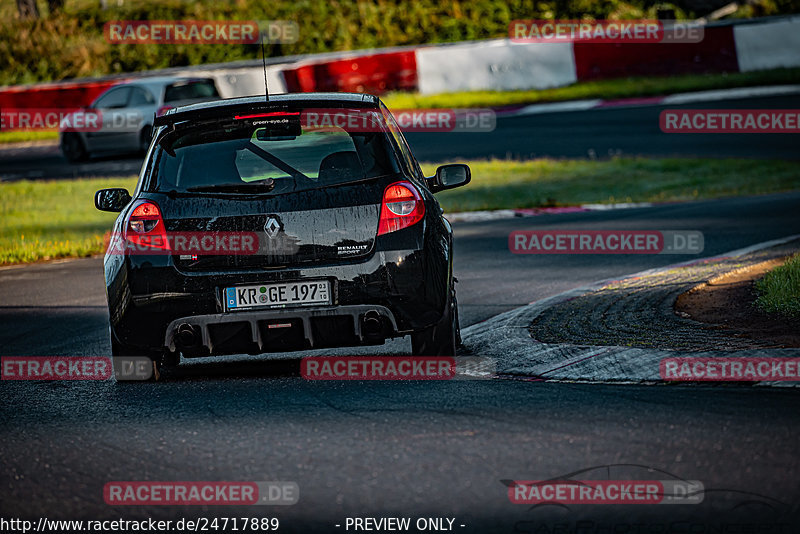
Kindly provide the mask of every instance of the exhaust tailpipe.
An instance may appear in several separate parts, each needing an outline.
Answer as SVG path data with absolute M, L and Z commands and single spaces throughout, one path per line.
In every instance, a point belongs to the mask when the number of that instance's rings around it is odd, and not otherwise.
M 182 349 L 194 347 L 198 341 L 196 331 L 194 327 L 187 323 L 181 323 L 176 329 L 175 334 L 176 344 Z
M 374 310 L 369 310 L 364 316 L 362 320 L 362 331 L 364 336 L 371 338 L 383 337 L 383 325 L 380 314 Z

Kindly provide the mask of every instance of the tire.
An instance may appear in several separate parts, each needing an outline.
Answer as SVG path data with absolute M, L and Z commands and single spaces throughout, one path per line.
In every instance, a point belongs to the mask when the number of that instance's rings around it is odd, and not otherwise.
M 145 351 L 117 342 L 112 332 L 111 337 L 112 366 L 115 377 L 122 371 L 116 358 L 128 356 L 131 357 L 139 357 L 144 356 L 150 359 L 152 367 L 152 372 L 149 378 L 145 380 L 118 380 L 118 383 L 123 382 L 156 382 L 162 379 L 161 371 L 165 358 L 163 355 Z
M 63 156 L 71 163 L 76 163 L 88 160 L 89 154 L 83 142 L 78 134 L 74 133 L 65 133 L 62 137 L 60 146 Z
M 463 346 L 460 328 L 460 323 L 458 315 L 458 308 L 457 299 L 454 291 L 453 296 L 453 307 L 455 315 L 456 339 L 456 349 L 457 349 Z
M 139 137 L 139 152 L 141 156 L 146 154 L 150 144 L 152 136 L 152 131 L 150 127 L 146 125 L 141 131 Z
M 457 300 L 455 294 L 455 290 L 451 288 L 451 293 L 443 316 L 439 323 L 411 335 L 412 347 L 412 355 L 417 356 L 451 356 L 455 358 L 457 349 L 461 342 L 460 331 L 458 317 Z

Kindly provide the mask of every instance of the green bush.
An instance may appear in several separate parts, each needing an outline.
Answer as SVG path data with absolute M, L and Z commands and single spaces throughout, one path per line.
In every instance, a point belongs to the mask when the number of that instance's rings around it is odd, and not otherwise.
M 631 18 L 654 17 L 657 3 L 640 0 L 562 0 L 552 1 L 506 0 L 300 0 L 292 2 L 265 2 L 261 0 L 238 0 L 227 2 L 212 0 L 124 0 L 121 5 L 109 0 L 107 9 L 102 9 L 100 0 L 67 0 L 63 12 L 36 20 L 19 20 L 12 2 L 5 2 L 0 9 L 0 55 L 6 62 L 0 62 L 0 85 L 13 84 L 120 73 L 161 68 L 260 58 L 259 45 L 181 45 L 157 44 L 111 45 L 103 38 L 103 24 L 113 20 L 289 20 L 298 23 L 300 38 L 296 44 L 268 45 L 268 56 L 275 56 L 504 37 L 511 20 L 531 18 Z M 676 8 L 679 17 L 694 16 Z

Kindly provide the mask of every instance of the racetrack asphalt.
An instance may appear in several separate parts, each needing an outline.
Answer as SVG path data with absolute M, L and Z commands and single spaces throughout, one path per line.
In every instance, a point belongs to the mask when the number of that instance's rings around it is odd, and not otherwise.
M 800 156 L 794 134 L 666 134 L 659 130 L 659 113 L 665 109 L 797 109 L 800 105 L 799 95 L 761 96 L 684 104 L 621 106 L 574 111 L 514 116 L 498 115 L 495 129 L 490 132 L 463 133 L 445 132 L 410 133 L 406 136 L 418 160 L 434 162 L 496 158 L 503 159 L 522 159 L 538 157 L 563 158 L 606 158 L 614 156 L 681 157 L 716 157 L 797 160 Z M 0 146 L 0 180 L 73 178 L 77 177 L 126 176 L 138 174 L 143 160 L 138 157 L 100 156 L 88 162 L 72 165 L 66 162 L 54 142 L 28 146 Z
M 284 531 L 342 531 L 346 516 L 454 517 L 457 532 L 554 532 L 561 523 L 576 531 L 580 519 L 591 533 L 610 523 L 630 533 L 638 522 L 656 532 L 671 524 L 730 530 L 742 524 L 774 526 L 772 532 L 792 532 L 800 513 L 800 456 L 797 452 L 800 399 L 793 390 L 772 391 L 743 386 L 654 386 L 565 384 L 504 380 L 445 382 L 308 382 L 297 376 L 297 355 L 246 357 L 194 360 L 160 384 L 125 384 L 113 382 L 1 382 L 2 400 L 0 516 L 93 519 L 118 517 L 277 516 Z M 698 230 L 705 234 L 705 257 L 800 232 L 800 192 L 608 211 L 550 214 L 491 221 L 454 223 L 456 270 L 462 326 L 472 325 L 503 312 L 589 283 L 691 259 L 675 255 L 514 255 L 508 251 L 508 233 L 523 229 Z M 0 268 L 0 345 L 3 355 L 109 355 L 101 259 L 89 259 Z M 707 492 L 698 505 L 582 505 L 535 507 L 510 503 L 504 481 L 566 478 L 570 473 L 597 467 L 592 477 L 660 479 L 674 477 L 702 481 Z M 141 506 L 110 506 L 103 503 L 102 486 L 112 480 L 292 480 L 300 485 L 300 501 L 294 506 L 257 508 Z M 409 349 L 407 340 L 380 346 L 381 353 L 399 354 Z

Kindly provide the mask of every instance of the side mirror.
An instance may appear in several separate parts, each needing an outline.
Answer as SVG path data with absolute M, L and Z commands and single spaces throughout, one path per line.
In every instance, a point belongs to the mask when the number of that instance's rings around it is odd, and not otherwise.
M 101 211 L 120 212 L 132 199 L 127 190 L 123 188 L 110 188 L 97 191 L 94 198 L 96 208 Z
M 471 179 L 471 172 L 467 164 L 448 164 L 437 168 L 435 176 L 428 178 L 429 185 L 432 192 L 437 192 L 462 186 L 468 184 Z

